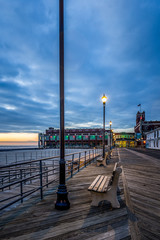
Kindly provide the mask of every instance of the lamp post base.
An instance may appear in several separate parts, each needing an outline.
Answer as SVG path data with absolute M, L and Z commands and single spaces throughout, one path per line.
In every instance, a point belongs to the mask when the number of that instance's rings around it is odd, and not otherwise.
M 70 203 L 68 199 L 68 194 L 67 189 L 65 185 L 59 185 L 57 193 L 57 200 L 55 204 L 55 208 L 58 210 L 66 210 L 70 208 Z

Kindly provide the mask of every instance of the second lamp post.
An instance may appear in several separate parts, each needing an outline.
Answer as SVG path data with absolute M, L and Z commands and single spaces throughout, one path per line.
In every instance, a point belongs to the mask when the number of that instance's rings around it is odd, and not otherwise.
M 110 120 L 110 151 L 111 149 L 111 128 L 112 122 Z
M 103 159 L 105 156 L 105 104 L 107 100 L 107 96 L 106 98 L 105 93 L 102 98 L 103 106 Z

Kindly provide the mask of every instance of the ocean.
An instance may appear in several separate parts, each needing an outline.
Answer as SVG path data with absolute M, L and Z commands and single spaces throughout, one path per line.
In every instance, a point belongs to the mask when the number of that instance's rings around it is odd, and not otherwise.
M 16 145 L 12 146 L 2 146 L 1 144 L 0 149 L 0 166 L 16 163 L 27 161 L 35 160 L 44 158 L 51 157 L 59 156 L 60 152 L 60 149 L 40 149 L 37 147 L 33 145 L 29 146 Z M 81 149 L 66 149 L 65 152 L 67 154 L 71 153 L 80 152 L 83 150 Z M 72 156 L 68 157 L 71 158 L 71 157 Z
M 22 149 L 33 149 L 38 148 L 38 145 L 0 145 L 0 151 L 3 150 L 12 150 L 17 149 L 15 150 Z

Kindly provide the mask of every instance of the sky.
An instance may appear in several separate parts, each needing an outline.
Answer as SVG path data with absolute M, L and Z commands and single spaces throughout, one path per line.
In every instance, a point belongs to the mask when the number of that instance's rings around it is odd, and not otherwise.
M 107 129 L 111 119 L 114 131 L 133 131 L 136 118 L 136 112 L 140 109 L 136 106 L 141 103 L 143 109 L 146 113 L 146 120 L 160 120 L 160 0 L 154 0 L 99 0 L 64 0 L 65 40 L 65 128 L 87 128 L 102 127 L 102 105 L 101 98 L 104 93 L 108 98 L 106 105 L 106 125 Z M 0 141 L 4 140 L 2 133 L 7 133 L 7 137 L 11 133 L 22 133 L 31 134 L 26 137 L 26 141 L 35 139 L 36 134 L 44 131 L 49 127 L 59 128 L 59 12 L 58 0 L 0 0 L 0 100 Z

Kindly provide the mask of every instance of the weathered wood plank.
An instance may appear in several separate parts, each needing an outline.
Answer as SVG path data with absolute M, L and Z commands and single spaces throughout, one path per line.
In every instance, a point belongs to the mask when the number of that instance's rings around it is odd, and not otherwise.
M 94 226 L 94 225 L 106 222 L 106 223 L 111 220 L 115 218 L 121 217 L 125 215 L 127 215 L 127 213 L 126 209 L 119 209 L 115 214 L 115 211 L 110 212 L 110 214 L 106 213 L 99 214 L 98 217 L 96 214 L 96 217 L 90 217 L 86 219 L 76 221 L 68 222 L 61 223 L 54 227 L 55 226 L 50 226 L 47 230 L 46 232 L 46 229 L 33 232 L 27 234 L 20 232 L 22 235 L 16 237 L 16 235 L 13 239 L 17 240 L 21 240 L 23 235 L 23 240 L 33 239 L 47 239 L 58 236 L 59 235 L 74 231 L 80 229 L 86 228 L 90 226 Z M 5 240 L 5 236 L 4 234 L 4 238 Z M 12 238 L 13 237 L 9 238 L 12 239 Z

